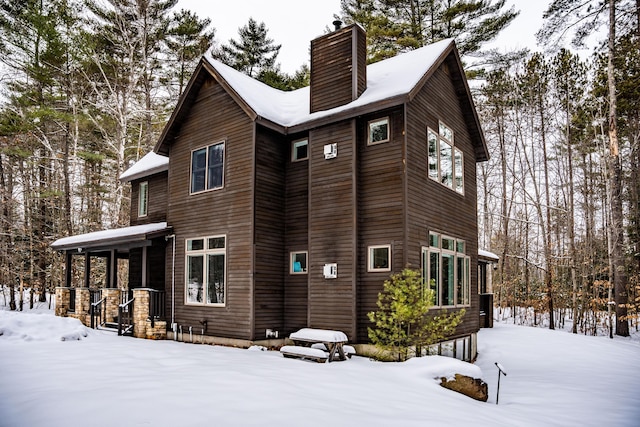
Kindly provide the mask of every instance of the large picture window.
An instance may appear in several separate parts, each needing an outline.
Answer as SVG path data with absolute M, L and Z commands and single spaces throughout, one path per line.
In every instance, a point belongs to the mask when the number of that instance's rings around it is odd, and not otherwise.
M 196 193 L 223 187 L 224 167 L 224 142 L 221 142 L 193 151 L 191 159 L 191 176 L 190 193 Z
M 186 304 L 195 304 L 225 305 L 225 288 L 226 254 L 226 236 L 215 236 L 206 238 L 188 239 L 186 243 Z
M 423 248 L 422 261 L 423 280 L 425 288 L 433 291 L 432 303 L 436 306 L 442 307 L 459 306 L 468 306 L 470 302 L 470 257 L 465 254 L 465 241 L 430 232 L 430 246 Z
M 464 160 L 462 151 L 455 147 L 453 131 L 446 125 L 440 122 L 438 132 L 427 128 L 428 171 L 428 177 L 447 187 L 452 189 L 461 194 L 464 194 Z

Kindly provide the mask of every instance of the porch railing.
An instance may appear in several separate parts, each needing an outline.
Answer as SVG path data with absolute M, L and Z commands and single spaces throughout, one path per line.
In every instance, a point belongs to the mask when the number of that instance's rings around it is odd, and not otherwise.
M 165 318 L 166 298 L 166 293 L 162 291 L 150 289 L 149 292 L 149 316 L 151 323 L 151 327 L 154 328 L 155 326 L 155 320 L 160 320 Z
M 134 326 L 133 319 L 133 310 L 134 298 L 133 298 L 119 305 L 118 312 L 118 335 L 120 336 L 128 333 L 132 331 Z
M 91 317 L 91 328 L 94 329 L 99 326 L 104 326 L 106 322 L 106 298 L 102 298 L 97 301 L 94 301 L 94 296 L 101 296 L 98 290 L 97 292 L 91 292 L 90 319 Z

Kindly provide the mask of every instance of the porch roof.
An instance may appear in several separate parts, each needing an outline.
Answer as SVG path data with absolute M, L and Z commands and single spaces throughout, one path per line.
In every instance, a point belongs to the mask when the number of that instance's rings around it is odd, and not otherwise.
M 77 250 L 79 253 L 88 250 L 92 251 L 119 248 L 127 249 L 134 247 L 139 247 L 147 245 L 150 239 L 170 234 L 172 232 L 172 228 L 168 226 L 166 222 L 161 222 L 93 232 L 62 238 L 57 240 L 50 245 L 53 249 L 61 251 Z
M 486 250 L 478 249 L 478 257 L 486 261 L 494 262 L 498 262 L 499 260 L 499 256 L 491 252 Z

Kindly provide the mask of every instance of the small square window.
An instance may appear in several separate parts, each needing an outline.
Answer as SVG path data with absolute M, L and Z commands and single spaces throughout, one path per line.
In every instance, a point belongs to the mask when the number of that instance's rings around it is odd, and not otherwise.
M 389 133 L 389 118 L 384 118 L 382 119 L 376 120 L 369 122 L 368 129 L 368 145 L 386 142 L 390 140 Z
M 370 246 L 368 253 L 368 271 L 372 272 L 377 271 L 391 271 L 391 245 L 381 245 L 379 246 Z
M 292 161 L 295 161 L 308 159 L 308 139 L 293 141 L 292 152 Z
M 445 250 L 455 251 L 456 247 L 455 246 L 455 239 L 443 237 L 442 240 L 442 249 Z
M 291 252 L 290 257 L 290 274 L 307 274 L 307 251 L 302 251 L 300 252 Z

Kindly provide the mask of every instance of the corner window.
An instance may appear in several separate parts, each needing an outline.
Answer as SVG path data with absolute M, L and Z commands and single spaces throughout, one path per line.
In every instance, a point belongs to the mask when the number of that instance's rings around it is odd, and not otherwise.
M 290 252 L 290 274 L 307 274 L 307 259 L 308 253 L 305 251 L 298 252 Z
M 454 190 L 460 194 L 464 194 L 464 160 L 462 151 L 455 146 L 453 131 L 446 125 L 439 121 L 439 128 L 438 133 L 430 129 L 427 129 L 428 171 L 428 176 L 433 180 L 439 182 L 443 185 Z
M 147 216 L 148 212 L 148 182 L 147 181 L 139 183 L 139 189 L 138 212 L 138 217 L 143 217 Z
M 190 193 L 196 193 L 223 187 L 224 166 L 224 142 L 221 142 L 193 151 L 191 158 L 191 176 Z
M 380 245 L 378 246 L 370 246 L 368 249 L 368 272 L 386 272 L 391 271 L 391 245 Z
M 186 304 L 218 305 L 225 305 L 225 299 L 226 241 L 226 236 L 215 236 L 206 238 L 188 239 L 186 243 Z
M 368 145 L 371 145 L 379 143 L 388 142 L 390 138 L 389 125 L 389 121 L 388 117 L 376 120 L 368 122 Z
M 292 150 L 292 161 L 296 161 L 308 159 L 308 139 L 293 141 Z
M 431 291 L 432 303 L 436 306 L 443 307 L 468 306 L 470 302 L 470 257 L 465 254 L 465 241 L 450 237 L 442 236 L 436 233 L 430 233 L 429 240 L 430 247 L 422 249 L 422 270 L 424 287 Z

